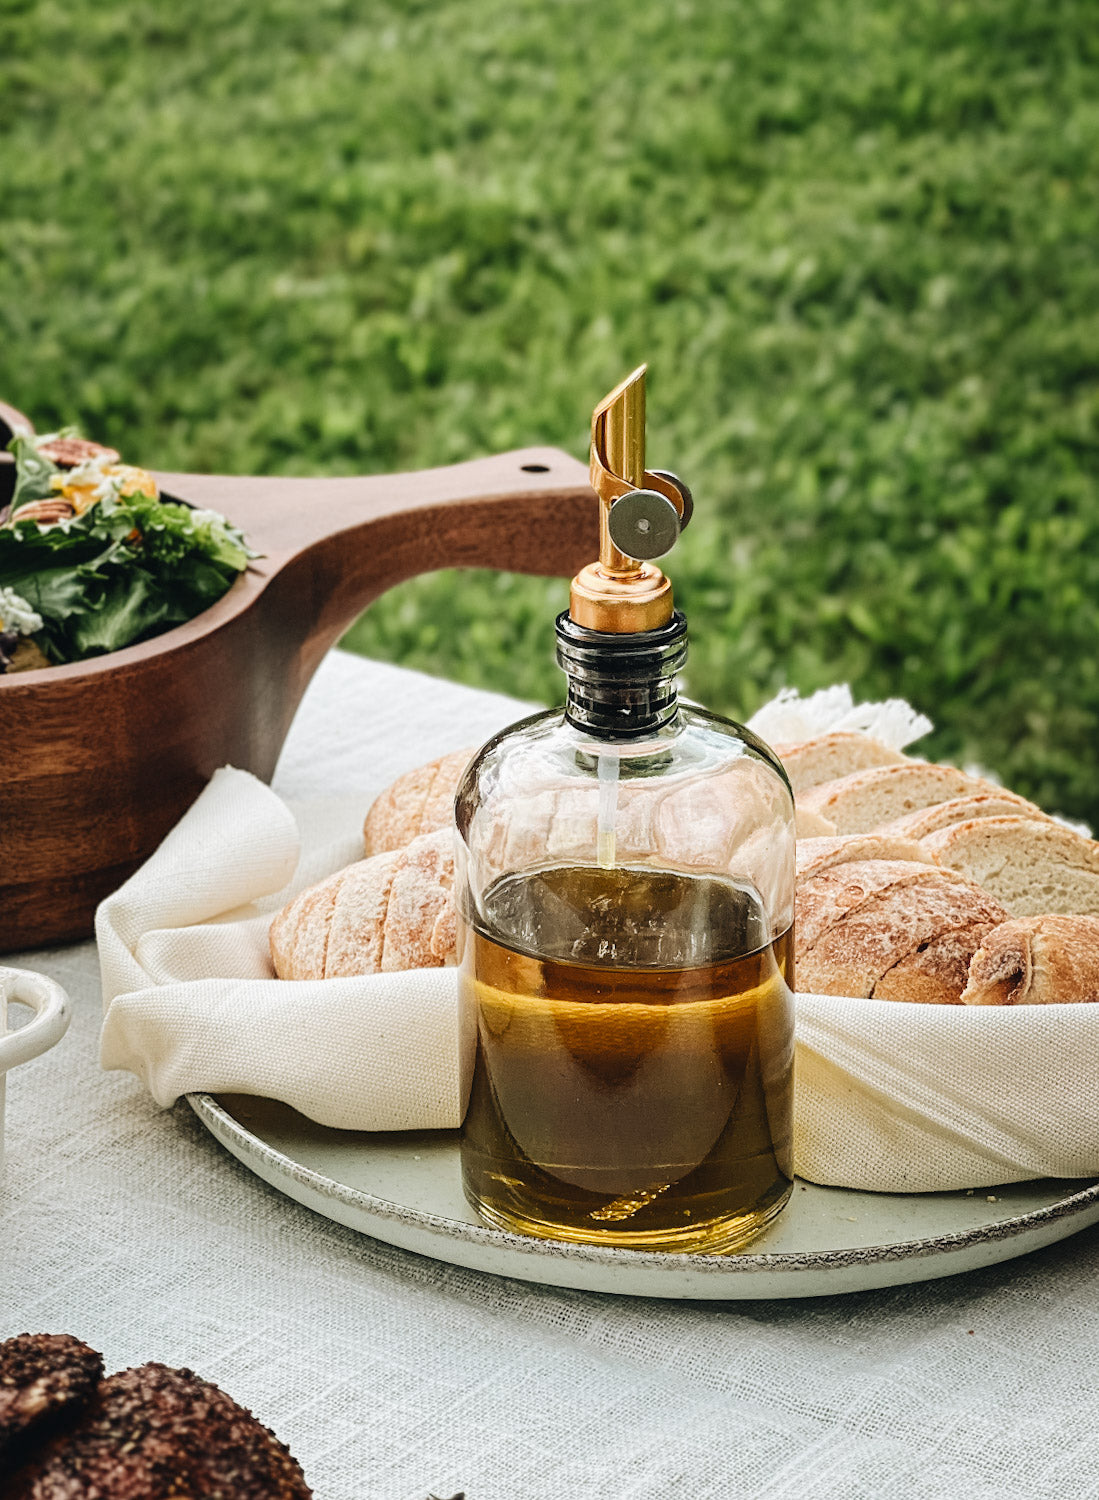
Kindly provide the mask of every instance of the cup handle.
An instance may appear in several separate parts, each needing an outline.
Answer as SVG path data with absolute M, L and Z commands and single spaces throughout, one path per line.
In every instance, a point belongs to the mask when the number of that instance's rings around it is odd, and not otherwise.
M 58 1042 L 67 1030 L 71 1017 L 71 1003 L 66 992 L 59 984 L 40 973 L 0 966 L 0 1006 L 6 1011 L 7 1003 L 16 1002 L 29 1006 L 35 1013 L 34 1018 L 16 1031 L 6 1034 L 0 1028 L 0 1079 L 9 1068 L 34 1058 Z

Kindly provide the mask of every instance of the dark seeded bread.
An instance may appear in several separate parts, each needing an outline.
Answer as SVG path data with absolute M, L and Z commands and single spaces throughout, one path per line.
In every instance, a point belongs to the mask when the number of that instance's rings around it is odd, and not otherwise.
M 310 1500 L 312 1494 L 297 1463 L 273 1434 L 217 1387 L 186 1371 L 149 1364 L 115 1374 L 101 1383 L 89 1407 L 71 1429 L 57 1435 L 18 1472 L 3 1491 L 7 1500 L 105 1500 L 166 1500 L 170 1495 L 205 1500 Z

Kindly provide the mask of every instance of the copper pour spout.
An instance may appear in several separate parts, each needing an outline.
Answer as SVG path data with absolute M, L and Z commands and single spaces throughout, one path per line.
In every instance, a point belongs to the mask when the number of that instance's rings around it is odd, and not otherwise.
M 572 579 L 569 614 L 576 624 L 598 631 L 618 634 L 650 631 L 665 625 L 673 615 L 671 581 L 649 560 L 669 551 L 690 513 L 690 493 L 682 483 L 666 472 L 645 469 L 645 381 L 647 365 L 640 365 L 593 409 L 589 476 L 600 503 L 600 557 Z M 624 550 L 627 546 L 642 554 L 639 558 Z

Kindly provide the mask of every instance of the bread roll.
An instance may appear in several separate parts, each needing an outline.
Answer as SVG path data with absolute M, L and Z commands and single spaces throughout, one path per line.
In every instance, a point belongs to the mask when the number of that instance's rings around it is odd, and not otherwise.
M 799 794 L 819 784 L 845 776 L 858 770 L 884 765 L 905 763 L 907 759 L 903 754 L 866 734 L 855 731 L 837 731 L 813 737 L 800 743 L 780 746 L 776 749 L 795 793 Z
M 364 823 L 364 847 L 367 855 L 403 848 L 419 835 L 452 826 L 455 794 L 465 768 L 477 750 L 473 747 L 447 754 L 400 776 L 371 805 Z
M 962 1002 L 971 1005 L 994 1005 L 1099 1002 L 1099 918 L 1092 916 L 1043 915 L 1009 921 L 990 930 L 972 959 Z
M 958 798 L 917 810 L 882 826 L 877 832 L 919 841 L 932 833 L 955 824 L 980 818 L 1004 816 L 1023 816 L 1042 821 L 1055 821 L 1034 804 L 1012 792 L 998 789 Z
M 810 992 L 950 1004 L 959 1003 L 969 963 L 985 934 L 1005 918 L 1002 906 L 978 887 L 946 870 L 900 861 L 872 860 L 839 865 L 799 885 L 795 970 L 800 988 Z
M 990 785 L 953 768 L 910 760 L 904 765 L 888 765 L 855 772 L 842 778 L 813 787 L 798 798 L 799 807 L 818 814 L 833 822 L 838 834 L 870 832 L 915 810 L 955 798 L 991 791 Z
M 961 872 L 997 897 L 1013 917 L 1059 914 L 1099 915 L 1099 843 L 1053 821 L 1008 816 L 974 819 L 939 830 L 920 841 L 940 866 Z
M 454 865 L 450 828 L 416 838 L 407 848 L 375 855 L 351 865 L 302 892 L 275 917 L 270 928 L 270 947 L 276 975 L 284 980 L 312 980 L 440 966 L 453 962 L 456 942 L 456 917 L 453 901 Z

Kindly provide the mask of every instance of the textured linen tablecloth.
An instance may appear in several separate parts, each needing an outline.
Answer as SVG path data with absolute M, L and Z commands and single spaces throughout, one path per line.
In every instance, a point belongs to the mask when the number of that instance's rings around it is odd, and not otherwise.
M 353 1233 L 311 1214 L 258 1181 L 209 1137 L 185 1104 L 161 1112 L 131 1077 L 98 1069 L 99 987 L 93 944 L 5 958 L 53 975 L 72 993 L 75 1023 L 59 1047 L 10 1075 L 6 1163 L 0 1186 L 0 1337 L 24 1331 L 71 1331 L 103 1351 L 110 1370 L 151 1359 L 192 1367 L 257 1412 L 293 1449 L 321 1500 L 421 1500 L 465 1490 L 468 1500 L 757 1500 L 881 1500 L 912 1496 L 935 1500 L 1093 1497 L 1099 1493 L 1099 1232 L 1095 1228 L 1027 1258 L 942 1282 L 813 1301 L 684 1304 L 604 1296 L 504 1280 L 430 1261 Z M 395 775 L 433 755 L 479 741 L 518 715 L 515 702 L 334 653 L 309 689 L 273 782 L 288 799 L 361 789 L 365 803 Z

